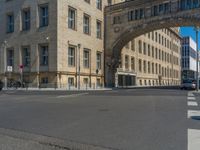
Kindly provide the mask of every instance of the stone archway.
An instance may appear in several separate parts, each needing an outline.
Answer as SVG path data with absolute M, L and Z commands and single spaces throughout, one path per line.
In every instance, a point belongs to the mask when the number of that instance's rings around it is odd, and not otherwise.
M 115 73 L 120 63 L 121 50 L 128 42 L 137 37 L 146 33 L 164 28 L 176 27 L 183 26 L 200 26 L 200 0 L 199 3 L 199 7 L 183 10 L 180 7 L 180 0 L 172 0 L 168 2 L 169 4 L 170 10 L 168 13 L 155 16 L 152 16 L 148 14 L 141 19 L 133 20 L 129 20 L 129 14 L 134 10 L 142 8 L 144 9 L 144 13 L 148 11 L 151 15 L 152 7 L 157 6 L 161 4 L 165 5 L 166 2 L 163 0 L 158 1 L 152 0 L 152 3 L 145 3 L 145 0 L 141 0 L 140 3 L 136 0 L 122 3 L 117 5 L 109 6 L 105 9 L 105 20 L 106 24 L 105 35 L 105 85 L 110 87 L 114 87 L 115 81 Z

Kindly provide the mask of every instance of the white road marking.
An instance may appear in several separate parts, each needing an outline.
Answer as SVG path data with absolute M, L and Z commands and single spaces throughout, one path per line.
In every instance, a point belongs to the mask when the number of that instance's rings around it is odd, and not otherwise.
M 188 101 L 188 106 L 198 106 L 198 103 L 194 101 Z
M 72 97 L 76 97 L 86 95 L 89 93 L 79 93 L 81 94 L 77 94 L 65 95 L 57 96 L 57 98 L 63 98 Z
M 196 98 L 194 97 L 187 97 L 188 100 L 196 100 Z
M 200 148 L 200 130 L 192 129 L 188 129 L 188 150 L 199 150 Z
M 200 111 L 194 110 L 188 110 L 188 118 L 195 117 L 196 116 L 200 116 Z
M 190 92 L 188 93 L 188 97 L 194 97 L 194 94 Z

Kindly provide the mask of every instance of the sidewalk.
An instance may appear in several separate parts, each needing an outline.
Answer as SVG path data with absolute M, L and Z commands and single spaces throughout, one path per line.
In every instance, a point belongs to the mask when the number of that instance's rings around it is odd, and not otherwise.
M 25 91 L 105 91 L 112 90 L 112 88 L 96 88 L 98 89 L 89 88 L 85 89 L 87 88 L 80 88 L 80 90 L 76 88 L 69 88 L 71 89 L 67 88 L 17 88 L 19 89 L 14 89 L 12 90 Z M 3 89 L 4 91 L 6 90 L 4 89 Z M 8 88 L 7 90 L 9 90 Z

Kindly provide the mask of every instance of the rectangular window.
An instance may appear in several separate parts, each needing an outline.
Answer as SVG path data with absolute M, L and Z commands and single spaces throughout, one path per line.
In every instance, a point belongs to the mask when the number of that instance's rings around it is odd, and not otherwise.
M 49 14 L 48 9 L 48 5 L 43 5 L 41 6 L 40 7 L 40 27 L 43 27 L 48 26 L 49 22 L 49 16 L 48 12 Z
M 100 70 L 101 68 L 101 53 L 97 52 L 97 69 Z
M 131 59 L 131 70 L 135 70 L 135 58 L 133 56 Z
M 101 21 L 98 21 L 97 19 L 96 28 L 97 32 L 96 30 L 97 34 L 96 32 L 97 35 L 96 35 L 98 39 L 101 39 L 102 37 L 102 25 Z
M 14 50 L 12 49 L 10 50 L 8 50 L 7 53 L 7 66 L 14 66 Z
M 40 52 L 40 65 L 44 66 L 48 66 L 48 46 L 41 46 L 40 49 L 41 49 Z
M 30 65 L 30 48 L 28 47 L 24 47 L 23 50 L 22 55 L 23 53 L 23 64 L 25 67 L 29 67 Z
M 90 16 L 89 16 L 85 14 L 84 13 L 83 22 L 83 31 L 84 33 L 89 35 L 90 33 Z
M 83 62 L 84 68 L 89 68 L 90 64 L 90 50 L 86 49 L 84 49 L 83 54 Z
M 74 78 L 70 77 L 68 79 L 68 85 L 73 86 L 74 86 Z
M 7 17 L 7 33 L 11 33 L 14 32 L 14 15 L 12 14 L 8 14 Z
M 146 43 L 143 43 L 143 54 L 146 55 Z
M 125 69 L 128 70 L 129 68 L 129 56 L 126 55 L 125 58 Z
M 76 28 L 76 10 L 72 8 L 69 8 L 68 11 L 68 28 L 75 30 Z
M 24 11 L 23 9 L 22 16 L 22 30 L 29 30 L 30 28 L 30 24 L 31 26 L 30 21 L 30 9 L 25 9 Z
M 143 60 L 139 59 L 139 71 L 142 72 L 142 61 Z
M 68 66 L 73 66 L 74 68 L 75 64 L 75 47 L 69 47 L 68 50 Z
M 97 9 L 102 10 L 102 0 L 96 0 L 96 3 Z

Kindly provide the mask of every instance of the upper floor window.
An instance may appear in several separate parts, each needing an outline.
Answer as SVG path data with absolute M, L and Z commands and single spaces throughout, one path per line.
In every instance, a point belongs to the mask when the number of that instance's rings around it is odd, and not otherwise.
M 89 16 L 85 14 L 84 13 L 83 22 L 83 32 L 86 34 L 90 34 L 90 16 Z
M 15 50 L 11 49 L 7 51 L 7 66 L 14 66 L 14 51 Z
M 40 49 L 41 47 L 40 56 L 40 65 L 44 66 L 48 66 L 48 46 L 41 46 Z
M 68 50 L 68 66 L 75 66 L 75 47 L 69 47 Z
M 23 60 L 21 61 L 23 61 L 23 65 L 26 67 L 30 66 L 30 48 L 29 47 L 25 47 L 21 50 L 24 50 L 22 52 L 23 56 Z
M 22 11 L 22 30 L 29 30 L 30 28 L 30 9 L 26 9 Z
M 90 51 L 88 49 L 84 49 L 83 54 L 83 62 L 84 68 L 89 68 L 90 64 Z
M 96 3 L 97 9 L 102 10 L 102 0 L 96 0 Z
M 97 38 L 101 39 L 102 37 L 102 23 L 101 22 L 97 20 L 96 27 L 97 25 L 96 29 L 97 27 L 96 31 L 97 29 L 96 33 L 97 32 L 96 34 L 98 35 L 96 35 L 97 37 Z
M 8 14 L 7 17 L 7 33 L 11 33 L 14 32 L 14 15 L 12 14 Z
M 100 71 L 101 67 L 101 53 L 99 51 L 97 54 L 97 69 L 99 69 Z
M 76 28 L 76 9 L 70 7 L 68 10 L 68 28 L 75 30 Z
M 127 55 L 125 55 L 125 69 L 128 70 L 129 68 L 129 56 Z
M 40 6 L 40 27 L 43 27 L 48 26 L 49 22 L 48 6 L 49 5 L 44 5 Z

